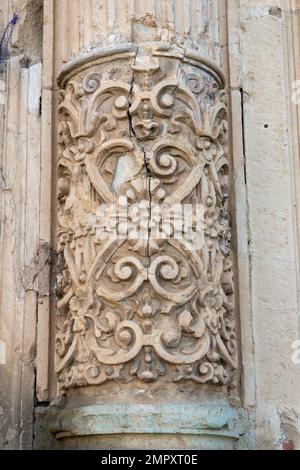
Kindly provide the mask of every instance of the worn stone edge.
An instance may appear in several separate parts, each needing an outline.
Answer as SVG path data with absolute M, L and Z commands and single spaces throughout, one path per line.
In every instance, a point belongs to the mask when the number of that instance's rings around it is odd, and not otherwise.
M 89 52 L 82 53 L 74 59 L 63 65 L 57 79 L 57 83 L 60 88 L 63 88 L 72 75 L 92 66 L 98 60 L 113 60 L 117 55 L 135 57 L 138 52 L 138 46 L 133 43 L 124 44 L 107 48 L 96 48 Z M 155 43 L 151 45 L 153 49 L 153 56 L 170 57 L 179 59 L 185 62 L 191 62 L 211 75 L 216 81 L 221 89 L 225 88 L 226 82 L 225 75 L 219 66 L 211 60 L 198 54 L 195 50 L 175 48 L 169 44 L 161 43 Z
M 203 435 L 227 438 L 237 441 L 244 436 L 248 430 L 248 417 L 246 412 L 241 409 L 233 408 L 222 402 L 210 405 L 176 404 L 147 405 L 143 404 L 117 404 L 76 407 L 61 409 L 52 405 L 47 409 L 37 410 L 36 425 L 41 420 L 51 435 L 58 440 L 68 437 L 72 437 L 120 434 L 176 434 Z

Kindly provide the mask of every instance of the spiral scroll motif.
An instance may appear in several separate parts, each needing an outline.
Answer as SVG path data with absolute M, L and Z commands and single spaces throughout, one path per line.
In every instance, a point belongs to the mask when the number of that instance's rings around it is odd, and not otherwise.
M 226 385 L 231 379 L 233 370 L 237 368 L 233 279 L 230 243 L 231 237 L 228 210 L 229 184 L 229 164 L 227 144 L 228 122 L 222 75 L 196 59 L 180 58 L 171 53 L 162 57 L 157 52 L 135 59 L 119 55 L 114 58 L 104 58 L 72 72 L 64 82 L 59 109 L 58 158 L 58 245 L 59 249 L 57 284 L 58 308 L 56 342 L 56 365 L 59 391 L 90 385 L 101 385 L 110 380 L 122 382 L 133 380 L 153 382 L 166 374 L 171 381 L 192 381 L 196 384 Z M 203 244 L 191 251 L 193 225 L 181 240 L 176 237 L 176 221 L 183 207 L 195 204 L 203 206 Z M 174 205 L 173 220 L 160 238 L 154 228 L 157 217 L 155 205 L 164 210 Z M 132 236 L 135 219 L 134 211 L 123 212 L 120 198 L 126 199 L 130 209 L 136 204 L 143 206 L 143 215 L 138 228 L 138 236 Z

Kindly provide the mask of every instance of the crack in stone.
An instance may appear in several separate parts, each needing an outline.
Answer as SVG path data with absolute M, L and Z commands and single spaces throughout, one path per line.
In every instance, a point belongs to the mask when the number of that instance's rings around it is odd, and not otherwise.
M 153 176 L 152 175 L 147 158 L 147 153 L 144 147 L 137 136 L 133 126 L 133 121 L 130 109 L 132 105 L 133 90 L 134 84 L 134 70 L 131 81 L 131 85 L 129 93 L 129 106 L 128 110 L 129 132 L 131 140 L 134 140 L 136 144 L 142 153 L 144 161 L 144 165 L 146 172 L 146 176 L 148 180 L 149 205 L 149 214 L 147 226 L 147 250 L 149 262 L 150 265 L 150 239 L 151 233 L 152 211 L 152 195 L 151 186 Z M 134 64 L 135 66 L 138 55 L 138 48 L 135 57 Z
M 143 154 L 144 160 L 144 165 L 146 170 L 146 174 L 148 181 L 149 205 L 148 232 L 147 248 L 149 263 L 151 258 L 150 249 L 150 242 L 152 222 L 152 200 L 153 202 L 152 193 L 152 182 L 153 176 L 149 164 L 147 157 L 147 153 L 144 147 L 137 136 L 133 126 L 133 121 L 130 109 L 132 105 L 133 94 L 134 80 L 134 70 L 133 72 L 129 94 L 129 106 L 128 110 L 129 132 L 131 140 L 134 140 L 136 144 L 140 150 Z M 173 99 L 180 85 L 180 72 L 184 64 L 184 61 L 186 54 L 185 50 L 183 50 L 183 55 L 179 60 L 176 75 L 176 79 L 177 83 L 175 88 L 172 90 L 171 95 Z M 172 106 L 172 119 L 175 112 L 175 99 Z M 139 51 L 137 48 L 134 64 L 135 66 Z

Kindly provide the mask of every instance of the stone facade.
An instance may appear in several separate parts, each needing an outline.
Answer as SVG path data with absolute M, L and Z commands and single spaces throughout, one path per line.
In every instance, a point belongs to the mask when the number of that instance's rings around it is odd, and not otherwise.
M 112 0 L 5 0 L 0 8 L 0 25 L 4 28 L 15 10 L 20 16 L 11 36 L 10 55 L 3 63 L 0 78 L 1 191 L 0 274 L 0 447 L 29 449 L 126 448 L 282 449 L 288 440 L 300 449 L 300 378 L 296 340 L 300 340 L 299 315 L 298 210 L 299 206 L 298 109 L 294 94 L 299 71 L 298 57 L 300 4 L 295 0 L 268 1 L 221 0 Z M 185 231 L 177 224 L 187 213 Z M 203 211 L 194 218 L 196 206 Z M 161 223 L 170 216 L 170 224 Z

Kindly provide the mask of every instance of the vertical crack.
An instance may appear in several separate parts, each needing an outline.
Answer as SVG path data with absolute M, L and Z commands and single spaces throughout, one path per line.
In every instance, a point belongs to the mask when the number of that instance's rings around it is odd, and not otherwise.
M 149 261 L 150 263 L 150 242 L 152 222 L 153 211 L 152 210 L 152 204 L 153 200 L 152 195 L 152 181 L 153 177 L 149 163 L 147 157 L 147 152 L 145 148 L 140 140 L 136 134 L 133 124 L 133 121 L 130 109 L 132 105 L 133 99 L 134 77 L 134 72 L 133 72 L 129 94 L 129 104 L 128 113 L 129 131 L 130 139 L 135 142 L 135 143 L 142 153 L 144 161 L 144 167 L 146 171 L 146 175 L 148 182 L 149 208 L 148 224 L 147 237 L 147 250 Z M 176 81 L 177 83 L 171 93 L 172 98 L 174 98 L 178 89 L 180 85 L 180 72 L 184 63 L 185 55 L 185 51 L 183 51 L 183 56 L 179 59 L 176 74 Z M 170 121 L 172 121 L 173 115 L 175 111 L 175 99 L 174 101 Z M 138 53 L 138 48 L 135 56 L 134 65 L 136 64 Z
M 245 93 L 243 88 L 240 88 L 241 102 L 241 111 L 242 131 L 242 142 L 243 150 L 244 170 L 244 178 L 245 184 L 247 187 L 247 169 L 246 150 L 245 131 L 245 127 L 244 100 L 244 95 Z
M 151 232 L 152 210 L 152 193 L 151 189 L 152 175 L 147 158 L 147 153 L 144 147 L 140 141 L 134 129 L 132 117 L 130 109 L 132 105 L 133 99 L 134 75 L 134 70 L 133 72 L 131 81 L 131 85 L 129 93 L 128 121 L 129 125 L 129 131 L 130 139 L 135 142 L 137 146 L 143 154 L 144 165 L 146 172 L 146 176 L 148 180 L 149 209 L 149 213 L 147 225 L 147 251 L 150 264 L 150 238 Z M 136 64 L 138 53 L 138 48 L 135 56 L 134 65 Z

